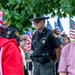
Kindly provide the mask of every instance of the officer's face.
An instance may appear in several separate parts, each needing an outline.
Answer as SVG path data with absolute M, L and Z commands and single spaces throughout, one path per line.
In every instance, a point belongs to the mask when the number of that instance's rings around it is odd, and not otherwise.
M 36 20 L 35 22 L 34 20 L 34 25 L 37 30 L 42 30 L 40 29 L 44 28 L 45 24 L 45 20 Z

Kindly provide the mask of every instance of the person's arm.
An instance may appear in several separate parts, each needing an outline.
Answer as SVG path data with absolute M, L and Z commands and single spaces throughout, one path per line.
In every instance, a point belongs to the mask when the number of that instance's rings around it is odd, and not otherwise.
M 52 43 L 53 46 L 56 51 L 56 57 L 55 62 L 59 59 L 62 48 L 62 47 L 61 43 L 59 39 L 55 37 L 55 34 L 54 36 L 55 33 L 51 33 L 53 34 L 50 34 L 49 38 L 51 43 Z
M 69 53 L 66 51 L 69 49 L 69 45 L 65 45 L 67 46 L 64 46 L 61 52 L 60 61 L 59 62 L 58 71 L 59 75 L 67 75 L 67 70 L 68 68 L 67 63 L 67 59 L 66 59 L 68 55 L 65 53 Z
M 59 75 L 67 75 L 67 73 L 61 72 L 60 71 Z
M 24 75 L 23 66 L 23 64 L 21 54 L 18 47 L 15 43 L 11 42 L 9 42 L 3 47 L 4 49 L 2 55 L 2 65 L 3 75 Z
M 62 45 L 59 45 L 57 49 L 56 47 L 56 57 L 55 62 L 57 62 L 59 60 L 62 48 Z

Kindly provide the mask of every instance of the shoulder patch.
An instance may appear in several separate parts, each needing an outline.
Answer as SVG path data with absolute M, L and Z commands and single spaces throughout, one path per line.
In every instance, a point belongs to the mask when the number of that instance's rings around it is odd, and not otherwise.
M 58 36 L 54 33 L 52 33 L 52 36 L 56 38 L 58 38 Z
M 52 36 L 55 36 L 57 34 L 53 33 L 52 32 Z
M 19 32 L 17 31 L 15 31 L 15 35 L 18 37 L 19 36 Z

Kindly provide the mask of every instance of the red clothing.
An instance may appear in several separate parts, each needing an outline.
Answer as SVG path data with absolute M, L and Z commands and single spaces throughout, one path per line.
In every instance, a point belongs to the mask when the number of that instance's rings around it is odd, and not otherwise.
M 23 66 L 23 64 L 21 54 L 17 43 L 14 39 L 10 40 L 4 38 L 0 38 L 0 48 L 3 48 L 2 53 L 2 58 L 1 56 L 2 64 L 2 74 L 5 75 L 24 75 Z

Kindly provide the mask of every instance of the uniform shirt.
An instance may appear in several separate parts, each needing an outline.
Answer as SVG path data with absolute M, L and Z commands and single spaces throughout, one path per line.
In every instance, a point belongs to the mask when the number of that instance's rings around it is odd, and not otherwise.
M 17 29 L 11 26 L 8 26 L 5 30 L 3 35 L 2 33 L 2 37 L 10 39 L 13 38 L 15 38 L 19 45 L 20 38 L 19 40 L 19 33 Z
M 52 31 L 46 28 L 43 28 L 45 29 L 41 32 L 43 33 L 39 33 L 38 31 L 35 32 L 32 38 L 32 46 L 33 54 L 32 55 L 36 57 L 41 56 L 41 54 L 45 53 L 49 53 L 52 54 L 55 48 L 56 48 L 61 44 L 58 38 L 57 40 L 53 35 Z
M 62 50 L 59 64 L 58 72 L 66 72 L 67 74 L 68 75 L 75 75 L 75 43 L 72 43 L 68 44 L 65 46 L 64 47 Z

